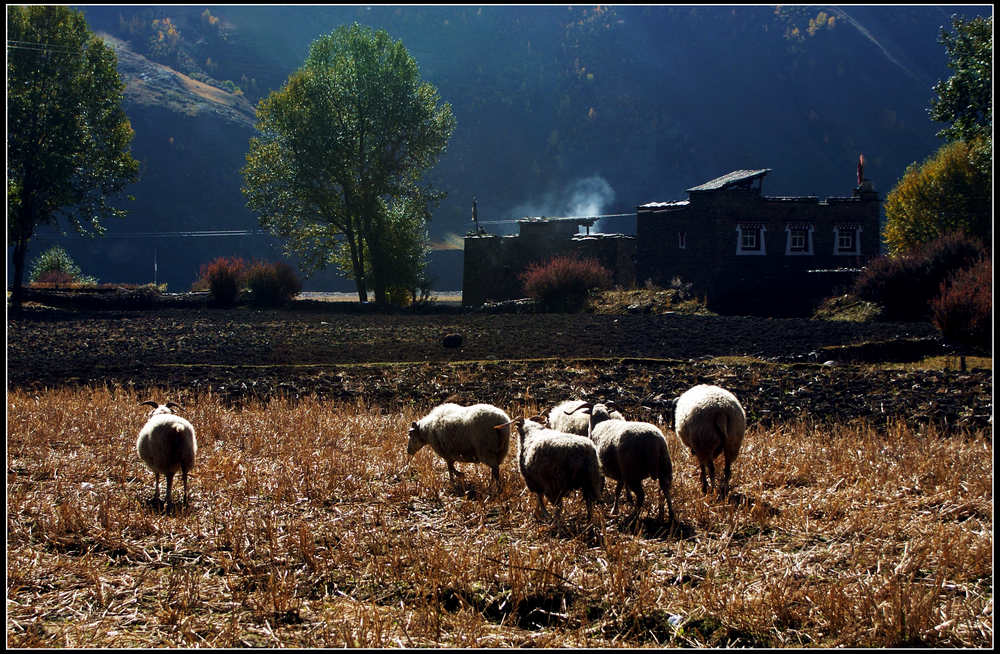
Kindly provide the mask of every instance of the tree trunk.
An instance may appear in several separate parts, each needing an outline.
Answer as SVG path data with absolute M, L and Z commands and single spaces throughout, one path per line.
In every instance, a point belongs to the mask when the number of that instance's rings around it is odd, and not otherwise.
M 346 236 L 350 250 L 356 285 L 360 303 L 365 304 L 368 298 L 366 280 L 364 272 L 364 262 L 361 255 L 361 247 L 353 233 L 347 233 Z
M 28 237 L 18 236 L 15 241 L 13 254 L 14 272 L 12 295 L 12 307 L 16 310 L 20 310 L 23 299 L 24 266 L 26 257 L 28 242 Z

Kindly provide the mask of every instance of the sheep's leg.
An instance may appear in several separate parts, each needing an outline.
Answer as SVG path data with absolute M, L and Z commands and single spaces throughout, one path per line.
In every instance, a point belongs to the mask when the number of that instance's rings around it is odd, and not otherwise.
M 731 461 L 728 454 L 725 459 L 725 464 L 723 478 L 720 490 L 720 498 L 725 498 L 729 492 L 729 488 L 731 471 Z
M 188 472 L 186 469 L 182 471 L 182 476 L 184 492 L 183 499 L 184 504 L 187 505 L 188 499 Z
M 645 494 L 642 485 L 642 480 L 639 480 L 631 489 L 634 493 L 636 497 L 633 518 L 637 520 L 641 512 L 645 498 Z
M 172 481 L 174 473 L 173 472 L 165 473 L 166 479 L 166 505 L 170 506 L 171 502 L 171 497 Z
M 611 515 L 616 514 L 619 499 L 622 488 L 623 485 L 621 481 L 617 481 L 613 505 L 611 511 Z
M 546 518 L 549 517 L 548 511 L 546 509 L 543 496 L 541 493 L 536 493 L 537 500 L 539 509 L 540 509 L 539 513 Z
M 450 482 L 454 484 L 455 480 L 457 476 L 460 480 L 464 477 L 464 473 L 458 470 L 454 466 L 454 461 L 449 460 L 447 462 L 449 474 L 449 478 Z
M 662 495 L 660 504 L 659 515 L 659 521 L 663 521 L 663 500 L 665 499 L 668 508 L 670 521 L 672 524 L 675 520 L 672 504 L 670 490 L 671 480 L 667 477 L 661 477 L 660 482 L 660 486 Z
M 704 465 L 708 471 L 709 478 L 712 489 L 716 487 L 715 476 L 715 472 L 714 461 L 710 460 Z M 703 494 L 707 494 L 707 487 L 705 486 L 704 469 L 703 471 L 702 483 L 703 487 Z
M 708 489 L 706 476 L 707 470 L 706 464 L 702 463 L 700 466 L 700 476 L 701 484 L 703 495 L 706 494 Z
M 500 475 L 499 466 L 492 466 L 492 476 L 495 483 L 498 494 L 502 491 L 502 480 Z
M 155 477 L 154 492 L 154 496 L 153 500 L 154 504 L 159 502 L 159 481 L 160 475 L 158 472 L 154 472 Z

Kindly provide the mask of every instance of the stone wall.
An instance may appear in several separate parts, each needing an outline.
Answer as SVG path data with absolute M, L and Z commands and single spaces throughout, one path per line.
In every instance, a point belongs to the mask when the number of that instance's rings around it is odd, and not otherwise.
M 576 234 L 577 225 L 572 223 L 521 221 L 519 236 L 500 236 L 489 234 L 471 234 L 464 238 L 463 292 L 462 301 L 464 306 L 478 306 L 484 302 L 516 299 L 524 297 L 520 276 L 531 264 L 544 262 L 558 255 L 571 255 L 581 258 L 593 258 L 612 271 L 615 285 L 632 287 L 636 282 L 634 258 L 636 243 L 634 237 L 618 234 Z

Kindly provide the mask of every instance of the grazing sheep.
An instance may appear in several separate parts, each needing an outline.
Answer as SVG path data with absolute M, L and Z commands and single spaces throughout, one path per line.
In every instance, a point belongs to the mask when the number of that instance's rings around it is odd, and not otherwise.
M 549 412 L 548 419 L 548 426 L 557 431 L 585 436 L 589 435 L 590 418 L 589 413 L 576 411 L 588 402 L 581 400 L 569 400 L 560 403 Z M 609 414 L 612 419 L 624 420 L 623 415 L 612 407 L 605 403 L 611 410 Z
M 467 407 L 452 403 L 445 403 L 436 407 L 425 417 L 411 424 L 407 449 L 409 455 L 414 455 L 425 445 L 430 445 L 434 452 L 446 460 L 450 479 L 453 483 L 455 476 L 465 476 L 454 468 L 455 461 L 485 464 L 490 467 L 498 490 L 501 486 L 499 468 L 508 454 L 510 441 L 510 418 L 503 410 L 488 404 L 477 404 Z
M 586 503 L 588 521 L 592 516 L 592 504 L 600 499 L 603 488 L 603 476 L 596 449 L 591 441 L 585 437 L 545 428 L 545 417 L 537 416 L 531 419 L 519 418 L 516 423 L 519 434 L 519 467 L 528 489 L 536 495 L 541 514 L 548 517 L 544 497 L 557 506 L 557 519 L 561 520 L 563 498 L 572 490 L 580 489 Z
M 671 523 L 675 520 L 670 493 L 672 478 L 672 467 L 666 439 L 661 430 L 651 423 L 613 419 L 605 405 L 584 403 L 576 410 L 589 409 L 590 430 L 589 435 L 598 452 L 603 471 L 606 476 L 617 481 L 612 513 L 616 511 L 622 486 L 635 495 L 635 509 L 632 518 L 638 518 L 645 500 L 645 495 L 642 485 L 643 480 L 648 477 L 657 480 L 662 494 L 659 506 L 659 520 L 663 520 L 663 505 L 665 499 Z
M 166 505 L 171 504 L 172 479 L 176 472 L 181 471 L 184 489 L 184 502 L 187 503 L 188 487 L 188 473 L 193 466 L 197 448 L 195 429 L 189 421 L 173 413 L 173 408 L 184 409 L 179 405 L 170 401 L 163 405 L 151 401 L 145 401 L 140 404 L 154 407 L 147 421 L 140 431 L 136 443 L 136 451 L 142 460 L 155 475 L 155 490 L 154 501 L 159 502 L 159 478 L 161 473 L 166 476 Z
M 740 403 L 732 393 L 718 386 L 701 384 L 689 389 L 676 399 L 674 419 L 675 431 L 682 442 L 697 459 L 700 467 L 703 493 L 707 493 L 706 470 L 714 488 L 715 476 L 714 459 L 722 452 L 725 456 L 724 478 L 719 489 L 720 497 L 725 497 L 729 489 L 731 466 L 739 452 L 746 428 L 746 414 Z

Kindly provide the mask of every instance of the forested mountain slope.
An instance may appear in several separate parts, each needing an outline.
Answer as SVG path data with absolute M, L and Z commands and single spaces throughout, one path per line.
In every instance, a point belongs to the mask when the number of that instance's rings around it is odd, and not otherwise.
M 63 243 L 85 271 L 104 281 L 152 281 L 154 272 L 174 290 L 185 290 L 196 277 L 198 265 L 222 254 L 278 259 L 281 245 L 269 236 L 163 236 L 180 231 L 254 230 L 258 226 L 239 189 L 256 102 L 280 86 L 302 62 L 311 41 L 341 24 L 359 21 L 401 40 L 458 119 L 446 154 L 430 176 L 448 195 L 431 222 L 435 289 L 453 289 L 461 286 L 461 255 L 444 250 L 468 230 L 473 196 L 482 221 L 512 220 L 526 215 L 629 214 L 640 203 L 686 198 L 685 189 L 738 168 L 772 168 L 763 192 L 774 195 L 847 195 L 854 185 L 858 154 L 865 153 L 867 175 L 884 198 L 910 163 L 930 155 L 941 143 L 927 114 L 933 83 L 950 75 L 938 34 L 951 15 L 989 15 L 991 6 L 772 7 L 338 6 L 106 6 L 81 7 L 92 29 L 117 45 L 121 77 L 127 82 L 126 109 L 136 133 L 132 154 L 143 163 L 143 179 L 131 188 L 130 217 L 110 225 L 107 238 L 97 240 L 37 238 L 28 259 L 55 242 Z M 329 273 L 307 282 L 307 288 L 350 289 Z M 633 231 L 634 221 L 627 217 L 605 221 L 604 231 Z M 513 233 L 515 224 L 489 224 L 492 231 Z

